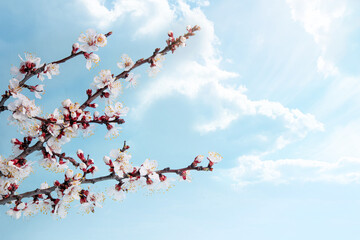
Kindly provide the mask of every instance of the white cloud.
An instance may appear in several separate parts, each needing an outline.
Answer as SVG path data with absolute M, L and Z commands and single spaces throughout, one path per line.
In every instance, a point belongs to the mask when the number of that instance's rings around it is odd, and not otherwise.
M 171 22 L 174 16 L 173 10 L 171 9 L 167 0 L 117 0 L 113 1 L 111 10 L 104 5 L 104 0 L 78 0 L 81 4 L 85 6 L 92 18 L 94 23 L 98 28 L 103 29 L 107 28 L 118 21 L 122 21 L 126 18 L 126 21 L 139 22 L 141 23 L 135 35 L 144 35 L 153 34 L 157 32 L 162 31 L 167 27 L 169 22 Z
M 262 160 L 259 156 L 243 156 L 238 159 L 238 165 L 230 170 L 226 170 L 223 174 L 230 177 L 234 182 L 236 186 L 241 187 L 252 184 L 265 183 L 281 184 L 295 182 L 323 182 L 344 184 L 355 183 L 360 183 L 360 158 L 341 158 L 337 161 L 333 163 L 313 160 L 299 159 Z
M 331 41 L 335 41 L 341 35 L 340 30 L 341 19 L 345 16 L 347 9 L 347 1 L 343 0 L 314 0 L 310 1 L 296 0 L 286 0 L 286 1 L 290 7 L 293 20 L 301 23 L 306 31 L 313 36 L 315 42 L 319 45 L 321 53 L 318 59 L 317 64 L 318 72 L 323 74 L 325 78 L 339 74 L 338 68 L 331 61 L 326 59 L 329 54 L 329 51 L 334 51 L 327 48 L 331 45 Z
M 302 113 L 299 109 L 291 109 L 284 107 L 281 103 L 264 100 L 253 101 L 249 99 L 245 93 L 246 90 L 242 85 L 237 88 L 226 84 L 229 79 L 238 77 L 237 73 L 227 71 L 220 68 L 221 58 L 217 46 L 219 42 L 214 30 L 214 25 L 204 14 L 200 8 L 192 8 L 183 1 L 180 0 L 175 12 L 181 17 L 173 24 L 178 26 L 185 25 L 192 23 L 200 25 L 202 29 L 195 37 L 189 40 L 189 46 L 190 50 L 180 49 L 176 54 L 179 59 L 174 66 L 166 66 L 163 74 L 153 81 L 151 85 L 143 91 L 139 93 L 141 100 L 139 106 L 133 111 L 140 115 L 155 101 L 160 98 L 170 96 L 175 92 L 182 94 L 196 101 L 202 99 L 208 102 L 209 106 L 218 109 L 216 116 L 209 121 L 196 123 L 194 128 L 203 133 L 224 129 L 241 116 L 248 115 L 261 115 L 266 116 L 272 119 L 277 119 L 284 122 L 285 126 L 292 134 L 287 134 L 278 139 L 278 145 L 280 149 L 288 143 L 298 138 L 302 138 L 310 131 L 323 129 L 323 125 L 315 119 L 314 115 Z M 186 51 L 186 55 L 181 55 L 181 51 Z
M 223 110 L 219 112 L 219 117 L 215 119 L 210 122 L 202 124 L 197 125 L 196 128 L 199 131 L 204 133 L 208 132 L 215 131 L 218 129 L 222 130 L 223 129 L 227 128 L 232 121 L 236 120 L 239 116 L 239 114 L 237 113 L 235 113 L 227 109 L 221 109 Z
M 186 49 L 178 49 L 175 54 L 178 60 L 172 64 L 165 63 L 163 73 L 155 79 L 143 91 L 139 91 L 138 95 L 140 100 L 138 106 L 133 108 L 133 112 L 140 118 L 149 106 L 158 99 L 170 96 L 174 93 L 179 93 L 196 101 L 201 99 L 214 109 L 218 109 L 218 114 L 206 122 L 195 122 L 195 129 L 203 133 L 225 129 L 241 116 L 248 115 L 260 115 L 282 121 L 287 131 L 276 138 L 276 149 L 281 149 L 291 142 L 306 136 L 309 131 L 322 130 L 323 126 L 312 114 L 303 114 L 300 110 L 286 108 L 280 103 L 267 100 L 250 100 L 245 93 L 245 88 L 241 86 L 237 87 L 226 84 L 228 80 L 238 77 L 237 73 L 224 70 L 220 67 L 222 60 L 221 54 L 218 49 L 219 40 L 215 33 L 214 24 L 205 15 L 200 7 L 191 7 L 187 2 L 180 0 L 171 5 L 165 0 L 152 0 L 142 1 L 138 0 L 128 1 L 114 0 L 112 9 L 106 8 L 101 0 L 90 0 L 85 4 L 99 26 L 106 26 L 113 23 L 125 16 L 129 18 L 136 18 L 143 24 L 137 27 L 136 34 L 146 35 L 150 33 L 155 34 L 154 29 L 164 31 L 164 26 L 171 26 L 175 33 L 187 25 L 200 25 L 202 30 L 189 40 Z M 206 5 L 206 1 L 196 1 L 197 6 Z
M 292 18 L 296 21 L 298 21 L 303 24 L 304 29 L 314 37 L 315 42 L 321 45 L 325 44 L 327 40 L 327 35 L 330 33 L 332 26 L 336 20 L 344 16 L 346 9 L 346 1 L 342 0 L 313 0 L 309 1 L 299 0 L 286 0 L 291 9 Z
M 290 132 L 291 134 L 287 133 L 287 136 L 280 136 L 277 141 L 278 150 L 282 148 L 289 143 L 297 138 L 302 138 L 306 136 L 309 131 L 324 130 L 323 124 L 316 120 L 314 116 L 310 114 L 305 114 L 297 109 L 291 109 L 284 107 L 281 103 L 264 100 L 253 101 L 249 99 L 245 93 L 246 89 L 243 87 L 236 89 L 232 87 L 228 87 L 218 82 L 212 82 L 214 83 L 209 83 L 214 92 L 210 94 L 217 99 L 216 101 L 227 106 L 231 105 L 233 112 L 232 114 L 228 108 L 218 113 L 218 118 L 209 123 L 204 123 L 197 126 L 197 129 L 203 131 L 214 131 L 218 129 L 223 129 L 229 125 L 231 121 L 236 120 L 239 116 L 250 115 L 262 115 L 273 119 L 277 119 L 283 121 L 285 126 Z
M 338 74 L 339 72 L 338 68 L 331 62 L 326 60 L 321 56 L 318 58 L 317 65 L 318 72 L 322 73 L 324 76 L 326 78 L 330 76 L 334 76 Z

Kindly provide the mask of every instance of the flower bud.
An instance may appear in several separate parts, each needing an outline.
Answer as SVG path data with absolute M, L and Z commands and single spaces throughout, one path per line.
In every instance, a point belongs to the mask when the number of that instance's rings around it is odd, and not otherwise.
M 77 124 L 75 122 L 72 126 L 73 130 L 75 131 L 79 128 Z
M 11 138 L 11 143 L 15 145 L 21 145 L 22 143 L 22 142 L 15 138 L 13 138 L 12 140 Z
M 159 177 L 160 181 L 163 182 L 168 178 L 164 175 L 160 174 Z
M 64 116 L 69 115 L 69 111 L 66 109 L 64 109 L 63 114 L 66 115 Z
M 79 168 L 83 171 L 85 172 L 87 168 L 86 164 L 82 162 L 79 164 Z
M 94 174 L 97 170 L 98 172 L 98 167 L 96 166 L 92 166 L 88 171 L 88 172 Z
M 146 181 L 147 185 L 151 185 L 153 182 L 149 177 L 146 179 Z
M 111 160 L 108 156 L 104 156 L 103 159 L 104 163 L 107 165 L 109 165 Z
M 72 46 L 72 54 L 75 54 L 78 50 L 80 46 L 79 47 L 79 43 L 74 43 Z
M 204 158 L 204 156 L 202 155 L 198 155 L 195 159 L 194 161 L 198 162 L 196 163 L 201 163 Z
M 119 191 L 123 188 L 120 187 L 123 185 L 119 184 L 116 184 L 115 186 L 115 190 Z
M 109 98 L 110 97 L 110 93 L 108 92 L 104 92 L 103 95 L 105 98 Z
M 86 94 L 89 96 L 93 95 L 92 94 L 92 89 L 87 89 Z
M 45 189 L 49 187 L 49 185 L 45 182 L 40 185 L 40 189 Z
M 78 149 L 77 151 L 77 155 L 83 162 L 85 159 L 84 154 L 82 150 L 80 149 Z
M 70 99 L 67 99 L 63 101 L 62 104 L 63 107 L 66 108 L 70 107 L 70 106 L 72 103 Z
M 73 170 L 69 169 L 68 168 L 65 174 L 66 179 L 69 179 L 73 177 Z
M 185 43 L 186 42 L 186 38 L 182 36 L 181 35 L 179 39 L 181 43 Z

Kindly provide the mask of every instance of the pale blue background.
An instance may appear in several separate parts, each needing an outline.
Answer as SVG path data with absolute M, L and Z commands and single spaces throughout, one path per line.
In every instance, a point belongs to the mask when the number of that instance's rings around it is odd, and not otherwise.
M 164 47 L 168 30 L 172 29 L 176 35 L 183 33 L 186 25 L 200 24 L 203 30 L 187 42 L 188 46 L 166 57 L 163 69 L 156 78 L 148 78 L 146 65 L 136 70 L 140 76 L 137 89 L 126 89 L 120 100 L 131 109 L 120 136 L 114 140 L 104 140 L 105 130 L 99 126 L 95 135 L 90 138 L 77 138 L 64 147 L 64 151 L 73 155 L 79 147 L 98 161 L 100 173 L 106 174 L 106 168 L 100 159 L 112 149 L 119 147 L 127 140 L 135 163 L 140 164 L 147 158 L 158 160 L 160 167 L 186 167 L 196 155 L 217 150 L 225 159 L 211 172 L 192 173 L 193 183 L 178 182 L 168 192 L 151 194 L 141 191 L 131 194 L 121 203 L 106 199 L 103 207 L 88 215 L 77 214 L 77 202 L 63 221 L 42 214 L 32 217 L 15 220 L 5 215 L 7 207 L 1 207 L 0 223 L 2 231 L 0 239 L 60 239 L 69 238 L 108 239 L 230 239 L 356 239 L 359 234 L 360 195 L 359 191 L 360 175 L 360 132 L 359 4 L 356 0 L 330 0 L 302 1 L 298 0 L 216 1 L 116 1 L 44 1 L 31 1 L 1 1 L 0 27 L 2 32 L 0 39 L 1 89 L 6 89 L 10 78 L 10 67 L 19 63 L 18 54 L 28 51 L 42 58 L 42 62 L 49 62 L 67 56 L 80 33 L 91 27 L 101 32 L 114 31 L 106 46 L 97 52 L 101 59 L 100 65 L 88 72 L 83 58 L 76 58 L 60 66 L 60 75 L 45 81 L 46 93 L 42 100 L 35 101 L 43 107 L 44 113 L 49 113 L 66 98 L 81 102 L 85 100 L 85 92 L 95 75 L 102 69 L 110 69 L 115 73 L 121 71 L 115 66 L 124 52 L 135 60 L 150 55 L 156 47 Z M 45 181 L 61 180 L 64 176 L 46 171 L 34 163 L 35 173 L 23 183 L 20 192 L 32 189 Z M 6 125 L 7 113 L 2 113 L 0 154 L 4 157 L 10 156 L 10 139 L 20 135 L 14 126 Z M 258 111 L 250 113 L 245 109 L 260 105 L 269 110 L 266 100 L 275 105 L 273 118 Z M 299 124 L 283 117 L 275 109 L 282 109 L 288 114 L 297 109 L 304 114 Z M 287 140 L 283 146 L 275 143 L 281 137 Z M 28 160 L 35 162 L 40 157 L 33 154 Z M 234 102 L 237 98 L 246 107 L 240 107 Z M 104 183 L 94 189 L 102 189 L 110 184 Z M 38 84 L 39 80 L 33 78 L 30 83 Z M 248 91 L 233 91 L 240 87 Z

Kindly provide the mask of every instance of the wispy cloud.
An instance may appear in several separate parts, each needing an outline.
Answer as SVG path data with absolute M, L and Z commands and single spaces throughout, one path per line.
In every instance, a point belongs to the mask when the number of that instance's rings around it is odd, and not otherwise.
M 296 21 L 299 21 L 303 26 L 306 31 L 314 37 L 315 42 L 319 44 L 322 48 L 326 48 L 327 39 L 332 30 L 333 26 L 337 19 L 343 17 L 346 11 L 346 1 L 340 0 L 314 0 L 310 1 L 296 0 L 286 0 L 291 9 L 292 18 Z
M 218 113 L 213 118 L 203 122 L 199 122 L 195 123 L 195 129 L 203 133 L 226 129 L 236 120 L 241 116 L 252 115 L 259 115 L 264 116 L 281 121 L 289 132 L 279 137 L 277 141 L 279 149 L 297 139 L 305 137 L 309 131 L 323 130 L 323 126 L 313 115 L 304 113 L 297 109 L 291 109 L 284 106 L 281 103 L 267 100 L 250 100 L 246 94 L 246 90 L 245 86 L 229 84 L 229 80 L 238 78 L 239 74 L 234 72 L 227 71 L 221 68 L 222 58 L 218 48 L 219 42 L 218 37 L 216 36 L 213 23 L 207 18 L 200 8 L 192 8 L 183 1 L 179 1 L 175 12 L 182 17 L 178 18 L 175 25 L 190 23 L 195 23 L 201 25 L 202 31 L 190 42 L 188 47 L 190 50 L 186 52 L 186 56 L 182 55 L 175 65 L 170 66 L 166 66 L 163 75 L 159 76 L 145 91 L 139 93 L 140 99 L 139 106 L 135 109 L 139 116 L 146 111 L 150 105 L 160 98 L 171 96 L 174 92 L 182 94 L 195 101 L 202 99 L 208 103 L 208 107 L 216 109 Z
M 242 187 L 253 184 L 265 183 L 280 184 L 287 184 L 293 182 L 323 182 L 344 184 L 355 183 L 360 183 L 360 158 L 340 158 L 338 161 L 330 163 L 330 162 L 319 161 L 308 159 L 290 159 L 268 160 L 261 160 L 261 156 L 243 156 L 238 158 L 238 166 L 224 172 L 224 175 L 230 176 L 237 187 Z
M 286 0 L 291 10 L 293 20 L 301 23 L 305 30 L 307 32 L 313 36 L 314 40 L 320 48 L 321 55 L 318 57 L 317 66 L 318 72 L 323 74 L 325 78 L 335 75 L 339 73 L 338 69 L 332 61 L 328 59 L 328 53 L 330 42 L 339 36 L 338 30 L 341 23 L 341 19 L 345 16 L 347 9 L 347 1 L 341 0 L 315 0 L 311 1 L 293 0 Z
M 135 10 L 135 4 L 139 5 L 141 10 L 142 4 L 150 4 L 150 8 L 156 8 L 157 4 L 161 4 L 162 11 L 156 17 L 160 19 L 167 19 L 166 24 L 176 30 L 181 29 L 185 26 L 199 24 L 202 29 L 188 44 L 187 48 L 178 50 L 176 62 L 166 62 L 163 72 L 142 90 L 138 92 L 138 105 L 133 109 L 140 119 L 153 103 L 162 98 L 171 97 L 174 93 L 178 93 L 194 101 L 203 100 L 210 109 L 215 109 L 217 114 L 203 122 L 194 122 L 194 129 L 204 134 L 229 128 L 233 122 L 243 116 L 264 116 L 272 120 L 278 121 L 283 124 L 285 131 L 276 133 L 273 149 L 262 155 L 282 149 L 290 143 L 303 138 L 310 132 L 324 130 L 323 124 L 316 119 L 314 115 L 305 113 L 298 109 L 285 107 L 282 103 L 265 99 L 259 100 L 253 100 L 248 97 L 245 87 L 238 83 L 234 84 L 234 79 L 239 79 L 238 73 L 223 69 L 221 52 L 219 50 L 219 40 L 215 33 L 214 23 L 208 19 L 200 7 L 191 7 L 186 1 L 178 1 L 172 5 L 159 1 L 135 1 L 131 4 L 123 5 L 124 9 L 116 10 L 120 5 L 128 1 L 115 1 L 113 10 L 109 10 L 115 16 L 125 12 L 141 17 L 142 21 L 148 19 L 147 13 L 140 10 Z M 322 24 L 314 28 L 309 27 L 307 31 L 318 36 L 320 42 L 320 33 L 328 26 L 324 19 Z M 320 67 L 329 74 L 333 74 L 336 68 L 321 58 Z M 301 18 L 308 13 L 301 14 L 296 13 L 296 19 L 306 22 L 306 26 L 311 25 L 308 21 Z M 114 21 L 110 14 L 109 20 L 103 23 L 109 24 Z M 141 30 L 144 26 L 140 26 L 137 32 L 147 34 Z M 104 14 L 95 18 L 107 17 L 104 9 Z M 99 1 L 92 0 L 99 4 Z
M 320 55 L 317 62 L 317 66 L 318 72 L 322 73 L 324 76 L 326 78 L 330 76 L 334 76 L 339 74 L 339 71 L 337 67 L 331 62 L 327 60 L 326 60 L 321 56 Z
M 79 0 L 87 10 L 92 18 L 93 22 L 98 28 L 103 29 L 107 28 L 117 22 L 129 21 L 133 22 L 140 22 L 139 27 L 134 35 L 146 35 L 155 33 L 163 30 L 174 17 L 174 13 L 167 0 L 154 0 L 150 1 L 132 0 L 116 0 L 112 2 L 112 8 L 107 8 L 104 4 L 104 0 Z

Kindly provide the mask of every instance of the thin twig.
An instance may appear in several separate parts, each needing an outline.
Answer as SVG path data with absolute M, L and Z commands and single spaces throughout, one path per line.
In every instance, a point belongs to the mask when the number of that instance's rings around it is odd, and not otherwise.
M 28 198 L 39 194 L 49 194 L 55 190 L 57 186 L 53 186 L 45 189 L 38 189 L 20 194 L 14 195 L 4 199 L 0 200 L 0 205 L 5 205 L 3 204 L 9 203 L 14 200 L 20 200 L 24 198 Z M 95 184 L 95 183 L 114 179 L 118 181 L 121 181 L 128 178 L 133 177 L 133 178 L 140 177 L 140 172 L 138 171 L 135 175 L 129 176 L 131 175 L 127 175 L 122 178 L 118 177 L 115 173 L 111 173 L 111 174 L 99 177 L 88 179 L 84 179 L 80 182 L 83 184 Z M 155 171 L 155 173 L 159 174 L 170 173 L 174 173 L 179 174 L 185 171 L 191 170 L 200 171 L 209 171 L 210 169 L 206 167 L 199 166 L 194 168 L 191 164 L 190 166 L 184 168 L 176 169 L 165 168 L 161 170 Z M 142 177 L 148 177 L 148 175 L 146 175 Z

